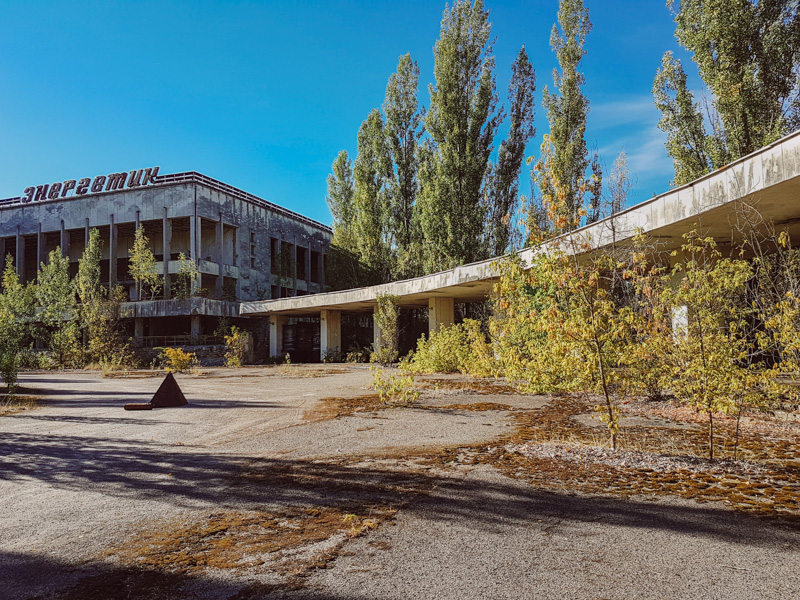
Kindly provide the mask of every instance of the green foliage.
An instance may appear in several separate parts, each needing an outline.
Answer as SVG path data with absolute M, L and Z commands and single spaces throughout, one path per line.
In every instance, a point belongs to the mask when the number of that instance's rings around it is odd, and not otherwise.
M 191 369 L 196 363 L 196 358 L 194 353 L 187 352 L 180 348 L 167 347 L 162 350 L 161 359 L 165 366 L 165 372 L 170 373 L 186 372 Z
M 178 270 L 174 284 L 172 287 L 172 295 L 174 299 L 184 299 L 192 296 L 194 288 L 199 279 L 199 272 L 195 263 L 192 259 L 188 258 L 181 252 L 178 256 Z
M 495 63 L 489 18 L 482 1 L 456 0 L 443 14 L 440 36 L 434 47 L 435 62 L 434 66 L 435 84 L 430 86 L 431 104 L 425 119 L 428 137 L 419 158 L 424 165 L 420 172 L 420 216 L 421 230 L 427 247 L 424 258 L 426 271 L 431 272 L 478 260 L 486 256 L 482 241 L 486 210 L 483 199 L 485 193 L 494 138 L 504 114 L 496 109 L 498 101 L 494 72 Z
M 412 405 L 420 399 L 420 392 L 413 388 L 414 378 L 412 374 L 404 376 L 385 374 L 385 370 L 374 367 L 370 368 L 373 372 L 373 382 L 372 387 L 378 392 L 382 402 L 396 406 L 408 406 Z
M 0 293 L 0 374 L 7 387 L 9 395 L 13 396 L 17 387 L 17 376 L 20 365 L 20 355 L 26 344 L 29 334 L 30 325 L 34 314 L 34 295 L 31 286 L 24 286 L 19 280 L 11 256 L 7 255 L 2 278 L 2 293 Z
M 356 238 L 353 229 L 355 221 L 355 208 L 354 204 L 355 186 L 353 175 L 352 163 L 349 159 L 347 151 L 341 150 L 332 166 L 333 173 L 327 178 L 328 192 L 326 200 L 333 218 L 333 237 L 332 244 L 346 251 L 353 252 L 356 248 Z
M 135 233 L 133 246 L 129 251 L 129 271 L 136 284 L 138 300 L 143 300 L 147 295 L 151 299 L 155 297 L 163 287 L 163 280 L 156 270 L 154 255 L 150 247 L 149 240 L 145 234 L 143 225 L 140 224 Z
M 585 138 L 586 120 L 589 107 L 588 99 L 580 91 L 586 79 L 579 69 L 580 62 L 585 54 L 584 45 L 586 37 L 591 30 L 588 11 L 581 0 L 559 0 L 558 23 L 552 27 L 550 43 L 558 61 L 560 70 L 553 70 L 554 89 L 552 93 L 546 85 L 543 91 L 543 103 L 551 130 L 542 145 L 542 154 L 535 168 L 535 180 L 542 200 L 550 212 L 549 219 L 553 224 L 557 233 L 573 229 L 586 212 L 586 205 L 590 202 L 595 206 L 600 195 L 601 179 L 598 160 L 592 163 L 592 176 L 587 178 L 586 173 L 590 165 Z
M 88 331 L 88 353 L 91 360 L 107 368 L 115 368 L 132 363 L 133 358 L 130 349 L 121 334 L 120 322 L 121 316 L 121 305 L 125 300 L 124 291 L 118 286 L 110 290 L 102 286 L 100 279 L 101 240 L 97 229 L 91 229 L 89 238 L 89 242 L 79 262 L 78 274 L 75 279 L 75 287 L 81 304 L 79 308 L 81 325 Z
M 230 327 L 230 334 L 225 336 L 226 351 L 224 355 L 227 367 L 237 368 L 242 366 L 246 350 L 246 333 L 235 326 Z
M 523 45 L 512 67 L 512 76 L 508 89 L 508 98 L 510 106 L 510 128 L 508 136 L 500 145 L 497 161 L 492 173 L 486 210 L 485 242 L 489 256 L 499 256 L 505 253 L 512 242 L 513 218 L 518 206 L 519 188 L 519 176 L 526 146 L 529 139 L 535 135 L 536 130 L 534 126 L 535 106 L 534 98 L 535 86 L 535 73 Z
M 363 263 L 371 270 L 377 273 L 380 281 L 387 281 L 391 273 L 391 243 L 389 237 L 389 225 L 390 213 L 388 192 L 386 188 L 386 182 L 391 176 L 392 165 L 386 145 L 382 116 L 379 110 L 373 109 L 368 117 L 362 124 L 358 134 L 358 155 L 356 159 L 354 172 L 355 182 L 354 204 L 355 208 L 354 232 L 356 237 L 356 248 Z
M 433 331 L 427 339 L 424 335 L 418 340 L 416 350 L 401 362 L 401 369 L 414 373 L 452 373 L 459 372 L 479 377 L 484 377 L 497 375 L 492 350 L 480 328 L 480 322 L 466 318 L 463 323 L 441 328 L 439 331 Z
M 753 0 L 668 0 L 675 16 L 677 41 L 690 53 L 709 92 L 708 120 L 712 132 L 706 133 L 700 110 L 686 86 L 686 76 L 680 63 L 667 51 L 655 79 L 653 91 L 657 107 L 662 111 L 661 129 L 668 133 L 667 149 L 675 165 L 675 185 L 681 185 L 769 144 L 798 127 L 800 112 L 797 72 L 800 61 L 800 15 L 794 0 L 757 1 Z
M 381 331 L 381 337 L 371 357 L 371 362 L 376 362 L 385 365 L 395 362 L 398 358 L 399 330 L 398 322 L 399 316 L 398 297 L 387 294 L 382 294 L 377 296 L 377 306 L 374 315 L 375 323 Z
M 746 285 L 753 272 L 747 261 L 723 258 L 712 238 L 702 237 L 696 230 L 684 235 L 685 242 L 682 248 L 684 260 L 676 265 L 675 272 L 683 275 L 678 285 L 667 289 L 667 302 L 673 307 L 683 307 L 684 322 L 674 328 L 674 344 L 670 352 L 661 358 L 671 367 L 671 385 L 673 393 L 681 401 L 708 415 L 709 458 L 714 459 L 713 415 L 718 412 L 729 413 L 735 411 L 737 398 L 757 391 L 762 371 L 759 365 L 748 365 L 747 358 L 754 350 L 754 340 L 748 336 L 747 322 L 752 316 L 752 308 L 740 305 Z
M 385 127 L 386 149 L 392 161 L 391 173 L 387 181 L 387 201 L 389 216 L 388 227 L 393 256 L 391 279 L 406 278 L 420 274 L 419 255 L 419 237 L 418 224 L 414 217 L 414 210 L 418 189 L 418 173 L 419 161 L 417 151 L 418 143 L 421 136 L 424 111 L 420 111 L 417 98 L 419 67 L 409 54 L 400 57 L 397 70 L 389 79 L 382 108 L 385 116 Z
M 40 265 L 37 278 L 38 282 L 34 289 L 37 311 L 37 337 L 45 342 L 50 349 L 55 366 L 63 368 L 74 368 L 83 365 L 83 352 L 80 341 L 80 328 L 78 324 L 78 313 L 75 300 L 75 289 L 69 275 L 69 259 L 62 254 L 59 247 L 49 253 L 47 262 Z

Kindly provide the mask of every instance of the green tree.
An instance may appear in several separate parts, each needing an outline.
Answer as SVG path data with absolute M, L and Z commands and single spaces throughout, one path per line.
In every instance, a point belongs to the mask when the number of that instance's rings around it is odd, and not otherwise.
M 21 283 L 15 269 L 11 255 L 7 255 L 2 279 L 3 290 L 0 294 L 0 373 L 7 387 L 9 395 L 13 395 L 17 388 L 17 377 L 20 364 L 20 354 L 29 336 L 29 328 L 34 316 L 34 299 L 31 286 L 26 286 Z
M 426 243 L 424 270 L 430 272 L 477 260 L 486 256 L 482 241 L 485 213 L 483 198 L 494 137 L 503 117 L 502 111 L 498 111 L 490 23 L 482 1 L 457 1 L 443 13 L 440 37 L 434 47 L 435 62 L 434 69 L 436 84 L 430 86 L 431 104 L 425 119 L 426 131 L 430 137 L 421 147 L 420 192 L 419 202 L 421 231 Z
M 699 106 L 694 100 L 693 94 L 687 88 L 687 78 L 680 61 L 674 58 L 671 52 L 667 52 L 662 59 L 661 69 L 657 72 L 653 87 L 653 94 L 656 106 L 661 112 L 662 116 L 658 127 L 667 133 L 666 149 L 673 161 L 675 172 L 672 186 L 681 186 L 709 172 L 714 166 L 707 150 L 709 141 Z
M 130 360 L 129 348 L 122 338 L 120 329 L 121 307 L 124 297 L 124 291 L 118 286 L 108 291 L 100 282 L 100 262 L 102 254 L 102 242 L 97 228 L 90 231 L 89 241 L 79 262 L 78 273 L 75 279 L 75 285 L 80 304 L 80 315 L 81 323 L 88 333 L 88 351 L 91 359 L 102 365 L 118 366 Z
M 656 103 L 663 115 L 660 126 L 668 135 L 667 149 L 675 164 L 675 185 L 681 185 L 705 173 L 704 169 L 717 169 L 778 139 L 800 124 L 800 101 L 797 75 L 800 56 L 800 15 L 795 0 L 674 0 L 669 0 L 668 5 L 673 12 L 678 42 L 690 52 L 711 98 L 709 120 L 712 133 L 701 132 L 702 118 L 685 86 L 685 75 L 679 62 L 667 52 L 654 85 Z
M 386 147 L 390 154 L 393 163 L 392 174 L 388 181 L 388 201 L 389 223 L 394 245 L 395 265 L 391 278 L 405 278 L 420 274 L 418 252 L 414 245 L 419 242 L 419 235 L 415 227 L 414 211 L 418 189 L 418 143 L 423 131 L 422 126 L 424 111 L 420 111 L 417 97 L 419 70 L 416 61 L 412 61 L 410 53 L 400 57 L 397 72 L 391 75 L 387 85 L 385 99 L 382 108 L 385 118 Z
M 149 240 L 144 233 L 144 227 L 140 224 L 135 232 L 134 243 L 129 252 L 129 271 L 135 282 L 138 300 L 143 300 L 146 294 L 151 299 L 163 288 L 163 281 L 156 269 L 154 255 L 150 247 Z
M 181 252 L 178 256 L 178 261 L 179 265 L 172 292 L 173 298 L 178 299 L 182 299 L 189 298 L 194 291 L 194 287 L 198 280 L 199 272 L 194 261 L 187 257 Z
M 560 223 L 558 230 L 569 230 L 578 225 L 580 218 L 586 212 L 587 196 L 599 196 L 598 189 L 601 184 L 598 161 L 593 161 L 593 175 L 587 178 L 586 173 L 590 166 L 585 138 L 586 121 L 590 103 L 580 90 L 585 82 L 584 74 L 579 71 L 580 62 L 585 54 L 584 42 L 592 27 L 588 11 L 581 0 L 559 0 L 558 23 L 553 25 L 550 41 L 560 68 L 553 71 L 554 92 L 546 86 L 543 92 L 543 103 L 551 130 L 542 147 L 542 154 L 545 159 L 537 163 L 543 167 L 547 164 L 548 173 L 546 177 L 536 177 L 542 198 L 548 198 L 551 206 L 558 206 L 563 215 L 553 215 Z M 545 144 L 550 144 L 553 148 L 546 148 Z
M 529 139 L 535 135 L 534 119 L 535 113 L 534 93 L 535 89 L 535 73 L 523 45 L 512 67 L 512 77 L 508 90 L 508 98 L 510 106 L 510 130 L 506 139 L 501 143 L 498 153 L 497 163 L 493 170 L 486 214 L 486 238 L 487 252 L 489 256 L 499 256 L 506 252 L 511 242 L 513 227 L 512 219 L 517 209 L 519 198 L 519 177 L 526 146 Z
M 79 339 L 80 331 L 77 320 L 77 309 L 75 299 L 75 290 L 69 274 L 69 258 L 64 256 L 59 247 L 50 252 L 46 263 L 41 263 L 37 277 L 38 283 L 35 288 L 35 294 L 37 309 L 37 320 L 41 326 L 41 337 L 47 344 L 57 365 L 61 367 L 75 367 L 80 365 L 82 352 Z
M 750 265 L 746 261 L 722 258 L 713 239 L 702 236 L 694 229 L 684 236 L 685 242 L 682 248 L 683 260 L 676 265 L 674 274 L 682 273 L 680 283 L 667 290 L 669 302 L 678 318 L 674 327 L 674 344 L 661 358 L 671 368 L 670 387 L 677 398 L 708 416 L 709 459 L 714 459 L 714 414 L 718 412 L 730 413 L 737 407 L 736 400 L 757 385 L 758 371 L 747 364 L 747 357 L 755 351 L 754 342 L 748 335 L 747 321 L 752 318 L 751 311 L 740 302 L 752 273 Z
M 355 208 L 354 203 L 355 187 L 352 164 L 346 151 L 341 150 L 332 166 L 333 173 L 327 178 L 328 194 L 326 199 L 333 218 L 333 237 L 332 244 L 348 252 L 352 252 L 356 250 L 355 234 L 353 230 L 355 218 Z
M 368 117 L 362 124 L 358 134 L 358 155 L 356 159 L 354 172 L 355 182 L 355 194 L 354 199 L 356 244 L 361 260 L 374 275 L 375 283 L 387 281 L 392 271 L 392 244 L 389 223 L 389 208 L 386 184 L 392 173 L 391 161 L 387 150 L 382 117 L 379 110 L 373 109 Z

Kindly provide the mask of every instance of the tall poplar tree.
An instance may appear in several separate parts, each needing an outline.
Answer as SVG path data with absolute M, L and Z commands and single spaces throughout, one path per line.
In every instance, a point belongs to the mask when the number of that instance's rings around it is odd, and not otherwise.
M 355 250 L 354 218 L 355 210 L 354 204 L 355 188 L 352 163 L 349 158 L 346 149 L 339 152 L 332 166 L 332 174 L 327 177 L 328 193 L 326 200 L 333 217 L 333 244 L 347 251 L 351 252 Z
M 705 131 L 702 114 L 685 87 L 686 76 L 679 62 L 667 52 L 654 82 L 654 97 L 663 116 L 658 126 L 668 134 L 667 149 L 675 165 L 675 185 L 684 184 L 712 169 L 717 169 L 778 139 L 800 125 L 800 102 L 798 80 L 800 61 L 800 13 L 795 0 L 670 0 L 668 4 L 674 15 L 677 41 L 689 51 L 710 94 L 710 111 L 706 116 L 711 128 L 710 134 Z
M 549 141 L 552 145 L 550 160 L 550 190 L 541 190 L 543 197 L 553 193 L 559 196 L 554 204 L 563 207 L 566 213 L 563 217 L 567 230 L 577 225 L 579 218 L 585 207 L 585 198 L 587 191 L 586 171 L 590 165 L 585 137 L 586 121 L 590 103 L 581 90 L 585 80 L 583 73 L 579 71 L 580 62 L 586 52 L 584 48 L 585 39 L 592 27 L 588 11 L 581 0 L 560 0 L 557 22 L 552 28 L 550 42 L 557 58 L 560 70 L 554 69 L 553 73 L 554 91 L 545 86 L 543 93 L 543 104 L 546 110 L 550 128 Z
M 362 261 L 373 274 L 377 282 L 386 281 L 392 270 L 392 240 L 389 225 L 389 212 L 386 182 L 391 176 L 391 162 L 387 150 L 382 116 L 378 109 L 373 109 L 362 124 L 358 134 L 358 154 L 355 162 L 354 227 L 356 247 Z
M 418 189 L 418 143 L 423 131 L 422 120 L 425 112 L 420 110 L 417 98 L 419 71 L 417 63 L 411 59 L 410 53 L 400 57 L 397 72 L 391 75 L 387 85 L 384 103 L 382 107 L 385 118 L 386 147 L 393 163 L 392 174 L 387 183 L 389 226 L 393 234 L 395 263 L 391 277 L 400 279 L 420 274 L 414 247 L 419 237 L 415 227 L 414 211 Z
M 430 86 L 431 104 L 425 119 L 425 125 L 429 138 L 421 148 L 420 159 L 429 162 L 420 169 L 419 219 L 426 246 L 424 268 L 428 273 L 477 260 L 486 256 L 482 241 L 485 216 L 484 196 L 490 156 L 497 128 L 502 121 L 502 112 L 498 111 L 490 22 L 482 1 L 457 0 L 443 14 L 440 37 L 434 47 L 435 62 L 434 69 L 436 84 Z
M 500 145 L 497 162 L 492 174 L 491 191 L 486 197 L 488 201 L 486 209 L 486 245 L 489 256 L 498 256 L 507 252 L 511 237 L 513 216 L 517 209 L 519 197 L 519 177 L 526 146 L 529 139 L 535 135 L 534 119 L 535 113 L 534 93 L 535 89 L 535 73 L 523 45 L 512 67 L 512 77 L 508 90 L 508 98 L 510 106 L 510 128 L 508 136 Z

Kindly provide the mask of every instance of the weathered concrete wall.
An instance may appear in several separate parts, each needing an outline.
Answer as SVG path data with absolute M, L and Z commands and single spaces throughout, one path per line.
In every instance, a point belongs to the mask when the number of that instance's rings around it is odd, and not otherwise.
M 68 254 L 74 269 L 83 252 L 89 228 L 99 228 L 104 242 L 103 258 L 107 260 L 113 248 L 114 256 L 107 268 L 111 271 L 105 279 L 113 279 L 115 283 L 125 279 L 124 268 L 131 247 L 136 223 L 143 223 L 153 251 L 160 259 L 165 252 L 165 238 L 171 257 L 181 252 L 199 262 L 201 272 L 206 273 L 203 282 L 211 297 L 221 297 L 225 286 L 235 286 L 236 297 L 241 300 L 268 299 L 283 286 L 285 296 L 324 291 L 321 277 L 312 283 L 309 265 L 303 264 L 304 279 L 298 281 L 294 274 L 288 280 L 272 273 L 270 251 L 273 239 L 286 243 L 294 255 L 302 247 L 307 257 L 313 252 L 320 257 L 327 252 L 331 237 L 330 228 L 260 200 L 246 193 L 198 174 L 180 174 L 166 179 L 187 176 L 191 181 L 161 181 L 149 186 L 42 201 L 0 206 L 0 253 L 10 252 L 15 256 L 22 273 L 28 279 L 35 277 L 36 267 L 49 251 L 60 245 Z M 165 216 L 167 220 L 166 235 L 163 228 Z

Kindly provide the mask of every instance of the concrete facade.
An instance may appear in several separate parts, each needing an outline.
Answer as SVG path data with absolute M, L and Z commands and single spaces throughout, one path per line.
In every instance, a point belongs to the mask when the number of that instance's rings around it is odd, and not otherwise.
M 0 200 L 0 253 L 12 255 L 23 282 L 35 280 L 39 264 L 58 246 L 69 259 L 71 275 L 76 272 L 92 228 L 98 228 L 103 244 L 102 275 L 104 283 L 122 286 L 131 302 L 128 306 L 136 338 L 159 336 L 174 323 L 187 335 L 209 334 L 214 317 L 239 318 L 238 302 L 300 296 L 324 291 L 326 257 L 332 233 L 329 227 L 199 173 L 191 172 L 151 177 L 127 187 L 70 195 L 56 193 Z M 165 288 L 156 301 L 137 302 L 135 285 L 128 273 L 129 252 L 137 226 L 143 226 L 157 261 L 156 268 L 165 278 Z M 171 280 L 178 273 L 180 252 L 195 263 L 200 274 L 195 291 L 200 298 L 173 300 Z M 52 183 L 51 191 L 62 186 Z M 182 317 L 177 322 L 164 319 Z

